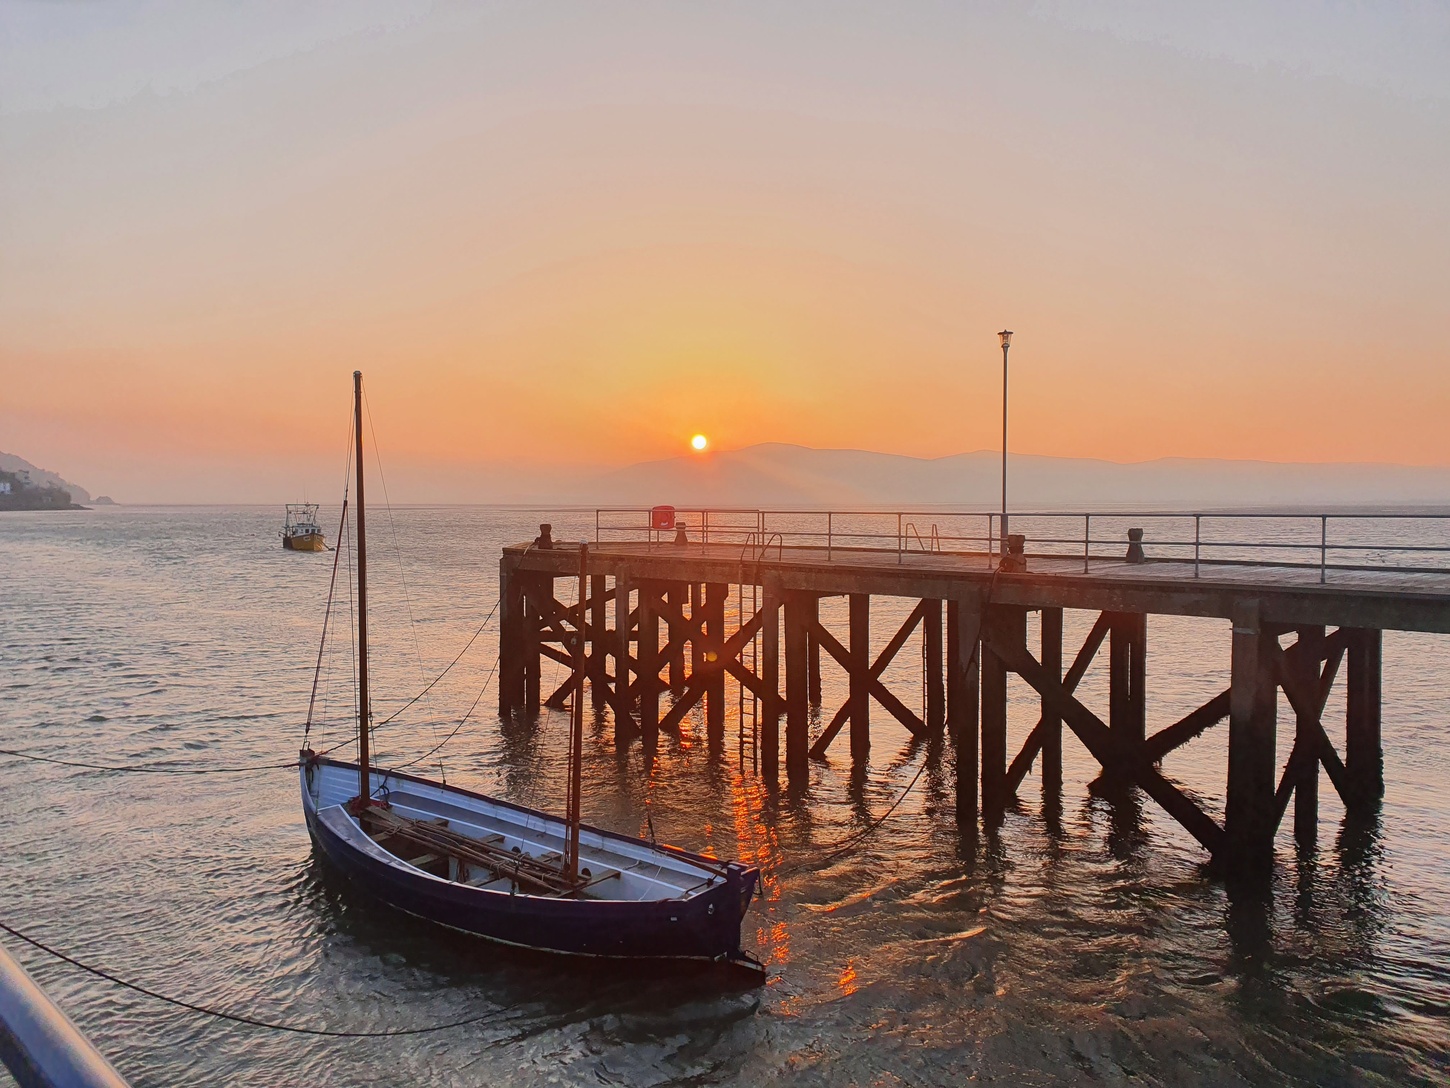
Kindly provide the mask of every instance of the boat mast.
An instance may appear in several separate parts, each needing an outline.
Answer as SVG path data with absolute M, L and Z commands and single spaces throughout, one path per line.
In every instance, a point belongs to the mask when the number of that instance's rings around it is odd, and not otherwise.
M 362 374 L 360 370 L 354 372 L 355 425 L 354 444 L 356 463 L 357 575 L 358 602 L 359 694 L 358 733 L 360 778 L 357 805 L 366 806 L 371 795 L 370 784 L 369 735 L 370 711 L 368 667 L 365 522 L 363 434 Z
M 588 543 L 581 540 L 578 582 L 578 610 L 573 659 L 575 682 L 572 709 L 566 809 L 567 839 L 566 846 L 565 875 L 572 882 L 578 878 L 582 779 L 583 702 L 586 682 L 585 671 L 585 651 L 587 616 L 587 587 Z

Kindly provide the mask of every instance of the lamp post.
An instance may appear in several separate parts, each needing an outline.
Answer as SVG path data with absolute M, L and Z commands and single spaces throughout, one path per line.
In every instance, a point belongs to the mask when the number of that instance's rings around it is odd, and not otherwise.
M 1007 468 L 1008 442 L 1008 354 L 1012 330 L 1003 330 L 999 334 L 1003 358 L 1003 405 L 1002 428 L 1002 484 L 1001 507 L 1001 554 L 1005 556 L 1008 548 Z

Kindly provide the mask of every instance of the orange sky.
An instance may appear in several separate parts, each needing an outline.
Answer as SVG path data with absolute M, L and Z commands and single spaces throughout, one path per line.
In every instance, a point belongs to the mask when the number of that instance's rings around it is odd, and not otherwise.
M 377 5 L 373 17 L 312 4 L 306 27 L 193 15 L 178 29 L 144 4 L 101 25 L 33 12 L 18 36 L 30 59 L 0 85 L 0 447 L 125 501 L 272 500 L 334 492 L 344 450 L 350 370 L 365 370 L 381 446 L 428 498 L 482 498 L 500 464 L 611 465 L 681 453 L 698 430 L 719 449 L 772 440 L 933 456 L 997 445 L 1000 414 L 999 327 L 1013 327 L 1013 447 L 1025 452 L 1135 460 L 1168 455 L 1449 464 L 1450 113 L 1433 52 L 1395 70 L 1357 53 L 1236 54 L 1243 42 L 1298 42 L 1293 24 L 1243 25 L 1243 40 L 1052 14 L 967 14 L 905 4 L 894 17 L 826 8 L 603 6 L 475 9 Z M 1392 44 L 1414 26 L 1344 27 L 1344 43 Z

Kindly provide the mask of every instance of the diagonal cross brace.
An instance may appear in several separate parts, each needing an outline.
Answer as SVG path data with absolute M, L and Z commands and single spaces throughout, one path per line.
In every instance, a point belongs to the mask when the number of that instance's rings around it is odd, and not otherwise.
M 1063 680 L 1064 690 L 1070 694 L 1074 692 L 1111 628 L 1110 614 L 1105 612 L 1099 615 Z M 1020 786 L 1035 759 L 1040 753 L 1045 740 L 1046 720 L 1040 717 L 1020 752 L 1008 769 L 1004 791 L 1006 796 L 1011 797 Z
M 918 739 L 928 733 L 928 726 L 883 685 L 880 678 L 910 636 L 925 617 L 928 602 L 921 601 L 866 672 L 870 694 Z M 852 657 L 839 642 L 819 621 L 810 621 L 809 627 L 820 643 L 849 674 L 857 671 Z M 811 758 L 822 759 L 829 745 L 842 729 L 849 715 L 849 701 L 837 711 L 831 722 L 811 747 L 808 754 Z
M 1270 655 L 1275 667 L 1278 681 L 1296 714 L 1307 726 L 1310 748 L 1305 748 L 1302 734 L 1298 734 L 1275 796 L 1277 816 L 1275 826 L 1281 820 L 1297 778 L 1297 773 L 1307 761 L 1316 760 L 1322 763 L 1342 801 L 1349 805 L 1349 786 L 1345 767 L 1322 725 L 1322 714 L 1344 653 L 1344 643 L 1338 643 L 1332 651 L 1314 691 L 1306 690 L 1283 650 L 1272 639 L 1268 641 Z
M 1039 693 L 1105 769 L 1112 770 L 1138 785 L 1189 832 L 1210 854 L 1217 854 L 1225 841 L 1224 830 L 1190 798 L 1164 776 L 1144 755 L 1139 746 L 1126 744 L 1095 715 L 1063 687 L 1063 683 L 1033 657 L 1023 645 L 1004 639 L 988 625 L 984 625 L 984 637 L 992 651 Z
M 689 677 L 683 690 L 670 709 L 660 721 L 659 728 L 663 730 L 676 728 L 704 693 L 707 681 L 712 673 L 724 669 L 728 670 L 744 645 L 752 639 L 763 623 L 763 611 L 757 613 L 726 640 L 717 660 L 713 662 L 705 661 L 701 668 Z

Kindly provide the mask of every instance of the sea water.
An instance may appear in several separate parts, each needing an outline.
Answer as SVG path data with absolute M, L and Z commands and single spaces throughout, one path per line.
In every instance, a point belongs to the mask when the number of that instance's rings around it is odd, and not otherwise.
M 0 934 L 2 942 L 135 1085 L 798 1084 L 1441 1084 L 1450 1066 L 1450 637 L 1386 632 L 1384 647 L 1385 802 L 1377 820 L 1349 821 L 1325 778 L 1317 850 L 1297 851 L 1284 821 L 1271 897 L 1234 896 L 1204 873 L 1202 849 L 1147 798 L 1089 790 L 1097 766 L 1068 734 L 1060 811 L 1030 774 L 999 833 L 965 841 L 955 828 L 950 750 L 918 743 L 876 706 L 869 766 L 853 775 L 843 736 L 800 795 L 768 788 L 757 773 L 753 706 L 730 684 L 725 745 L 712 752 L 698 709 L 646 764 L 639 745 L 617 746 L 607 708 L 588 705 L 584 768 L 586 821 L 763 866 L 764 891 L 746 918 L 743 943 L 770 966 L 769 983 L 754 991 L 722 989 L 717 980 L 532 955 L 461 937 L 389 911 L 328 870 L 313 851 L 302 822 L 295 771 L 268 767 L 294 758 L 303 738 L 334 558 L 341 568 L 306 744 L 320 750 L 349 741 L 354 692 L 347 554 L 284 551 L 277 508 L 126 508 L 0 516 L 0 747 L 107 765 L 170 764 L 237 772 L 191 775 L 97 772 L 0 756 L 0 919 L 82 960 L 166 994 L 262 1019 L 331 1030 L 378 1033 L 488 1015 L 472 1026 L 394 1038 L 324 1039 L 217 1022 L 115 987 Z M 380 762 L 555 810 L 563 798 L 567 711 L 507 724 L 496 717 L 497 573 L 501 546 L 530 539 L 547 519 L 561 540 L 592 533 L 594 514 L 450 506 L 369 512 L 374 720 L 388 719 L 484 630 L 443 682 L 376 733 Z M 1227 622 L 1150 616 L 1147 675 L 1149 730 L 1168 724 L 1226 687 L 1230 642 Z M 1226 737 L 1222 725 L 1168 757 L 1163 769 L 1221 817 Z M 922 700 L 915 636 L 885 676 L 909 707 Z M 1014 753 L 1039 713 L 1036 696 L 1011 680 L 1011 743 Z M 883 646 L 914 603 L 875 600 L 872 641 Z M 827 662 L 818 732 L 845 697 L 843 676 Z M 1106 707 L 1105 662 L 1095 663 L 1078 692 L 1089 706 Z M 874 825 L 921 770 L 915 786 L 875 831 L 838 857 L 829 848 Z M 1065 653 L 1069 660 L 1094 617 L 1068 613 Z M 1342 680 L 1324 720 L 1342 746 Z M 844 630 L 844 601 L 825 600 L 822 619 Z M 1292 713 L 1280 710 L 1280 764 L 1292 740 Z M 567 674 L 547 665 L 546 696 Z M 322 510 L 332 540 L 338 511 Z

